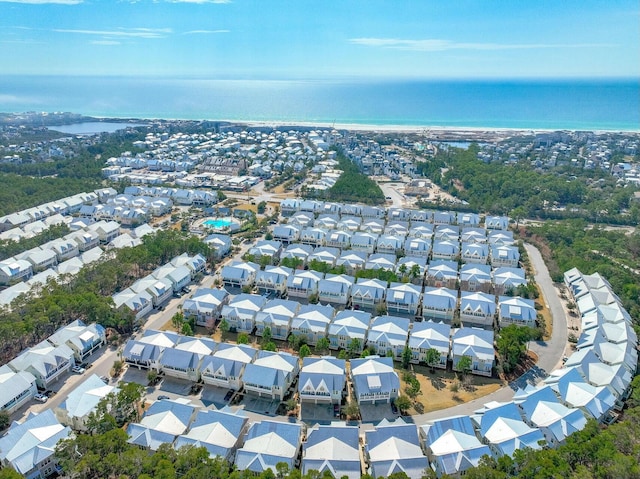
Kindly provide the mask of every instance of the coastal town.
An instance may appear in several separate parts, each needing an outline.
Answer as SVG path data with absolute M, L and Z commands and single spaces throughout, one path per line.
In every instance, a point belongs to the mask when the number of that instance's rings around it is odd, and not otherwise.
M 201 446 L 236 469 L 258 474 L 283 468 L 350 478 L 389 476 L 401 472 L 412 478 L 461 476 L 487 456 L 496 459 L 523 449 L 556 448 L 591 421 L 614 424 L 623 412 L 637 368 L 637 336 L 630 316 L 605 276 L 565 270 L 562 283 L 553 283 L 537 248 L 521 240 L 516 218 L 469 210 L 466 203 L 419 173 L 422 165 L 441 151 L 477 144 L 477 161 L 507 164 L 527 160 L 535 170 L 562 167 L 604 171 L 621 187 L 638 185 L 638 134 L 628 133 L 469 131 L 420 131 L 398 132 L 217 123 L 208 130 L 190 122 L 159 121 L 122 131 L 136 131 L 131 150 L 100 159 L 103 187 L 0 216 L 0 241 L 20 244 L 58 226 L 64 234 L 0 260 L 0 306 L 10 312 L 27 297 L 42 295 L 50 282 L 66 284 L 83 269 L 112 259 L 123 250 L 145 246 L 147 240 L 168 230 L 196 238 L 208 247 L 209 254 L 181 252 L 111 295 L 111 307 L 134 319 L 132 334 L 121 334 L 100 324 L 71 318 L 46 339 L 17 351 L 0 369 L 3 410 L 15 421 L 0 440 L 0 461 L 26 477 L 47 477 L 63 473 L 55 455 L 58 441 L 87 432 L 104 402 L 132 384 L 144 386 L 142 414 L 125 424 L 128 442 L 152 453 L 164 444 Z M 100 141 L 100 134 L 22 141 L 30 134 L 47 135 L 47 126 L 18 128 L 9 124 L 0 130 L 0 160 L 4 165 L 45 164 Z M 323 200 L 342 175 L 341 155 L 380 185 L 383 195 L 377 204 Z M 520 362 L 528 366 L 510 374 L 498 340 L 515 326 L 538 332 L 526 341 Z M 446 396 L 441 407 L 429 407 Z

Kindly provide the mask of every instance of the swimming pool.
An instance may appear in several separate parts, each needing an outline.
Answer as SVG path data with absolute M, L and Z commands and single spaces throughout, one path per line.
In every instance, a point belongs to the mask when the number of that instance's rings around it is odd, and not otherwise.
M 216 229 L 224 229 L 229 227 L 234 223 L 230 220 L 226 219 L 211 219 L 204 221 L 203 224 L 208 227 Z

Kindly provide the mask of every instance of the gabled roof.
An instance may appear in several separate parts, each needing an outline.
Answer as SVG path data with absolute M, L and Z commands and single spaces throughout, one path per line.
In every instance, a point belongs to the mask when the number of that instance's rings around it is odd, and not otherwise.
M 437 323 L 432 321 L 415 322 L 409 336 L 409 340 L 408 344 L 411 349 L 435 349 L 442 353 L 448 354 L 450 347 L 450 339 L 451 329 L 450 325 L 441 322 Z
M 92 374 L 82 383 L 69 393 L 66 399 L 60 404 L 59 408 L 67 411 L 70 417 L 84 418 L 95 409 L 99 402 L 106 396 L 111 393 L 116 393 L 120 390 L 113 386 L 105 384 L 98 376 Z
M 294 461 L 297 455 L 302 429 L 299 424 L 286 423 L 267 421 L 253 423 L 245 437 L 244 446 L 237 451 L 235 463 L 237 468 L 241 470 L 250 470 L 256 472 L 262 472 L 268 468 L 275 472 L 275 467 L 278 462 L 286 462 L 292 470 L 294 466 Z
M 495 356 L 493 345 L 493 331 L 489 331 L 476 328 L 460 328 L 452 335 L 452 352 L 454 356 L 463 356 L 467 355 L 482 360 L 493 360 Z
M 420 446 L 416 426 L 412 424 L 406 424 L 399 418 L 394 424 L 384 420 L 372 431 L 365 431 L 366 450 L 371 466 L 373 477 L 388 476 L 396 472 L 404 472 L 411 478 L 420 478 L 428 465 L 428 460 L 424 455 Z
M 409 330 L 410 321 L 408 318 L 404 318 L 393 316 L 385 315 L 374 318 L 369 328 L 368 339 L 369 342 L 378 342 L 382 341 L 394 346 L 403 346 L 406 342 Z
M 70 428 L 62 426 L 55 417 L 52 410 L 48 409 L 38 414 L 30 414 L 23 423 L 14 422 L 4 436 L 0 440 L 0 460 L 10 463 L 19 474 L 25 475 L 30 472 L 41 462 L 54 455 L 56 445 L 60 440 L 68 438 L 71 433 Z
M 307 441 L 303 444 L 302 461 L 302 474 L 306 474 L 312 469 L 320 472 L 329 471 L 333 477 L 341 477 L 346 476 L 350 479 L 359 479 L 361 475 L 358 428 L 354 426 L 348 426 L 341 422 L 323 426 L 317 425 L 307 431 Z
M 328 334 L 331 336 L 343 335 L 352 338 L 357 338 L 364 340 L 370 325 L 371 319 L 371 314 L 364 311 L 348 310 L 344 310 L 337 313 L 329 326 Z
M 209 452 L 212 457 L 219 456 L 223 458 L 227 458 L 234 448 L 248 421 L 248 419 L 241 410 L 233 411 L 230 409 L 226 408 L 221 410 L 200 410 L 190 428 L 188 433 L 179 436 L 176 441 L 175 446 L 177 448 L 188 445 L 192 445 L 198 447 L 205 447 Z

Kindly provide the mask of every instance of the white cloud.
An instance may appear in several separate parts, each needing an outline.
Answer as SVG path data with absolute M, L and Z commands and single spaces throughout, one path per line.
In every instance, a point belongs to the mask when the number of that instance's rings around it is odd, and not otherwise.
M 413 51 L 425 51 L 430 52 L 454 50 L 511 50 L 534 49 L 563 48 L 589 48 L 607 46 L 614 46 L 609 44 L 589 44 L 585 43 L 569 44 L 543 44 L 539 43 L 531 44 L 510 44 L 490 43 L 456 42 L 450 40 L 436 39 L 417 39 L 377 38 L 354 38 L 349 40 L 350 43 L 364 46 Z
M 225 4 L 232 3 L 231 0 L 168 0 L 169 2 L 174 3 L 182 3 L 203 4 L 209 3 L 214 4 Z
M 91 44 L 100 45 L 119 45 L 122 43 L 121 42 L 113 40 L 95 40 L 90 42 Z
M 88 35 L 96 35 L 111 38 L 134 38 L 155 39 L 164 38 L 173 31 L 167 28 L 160 29 L 142 28 L 133 28 L 127 29 L 119 28 L 121 29 L 109 30 L 96 30 L 74 29 L 54 29 L 55 32 Z
M 200 34 L 215 34 L 230 33 L 230 30 L 220 29 L 222 30 L 193 30 L 184 32 L 183 35 Z
M 0 2 L 11 3 L 34 4 L 34 5 L 47 4 L 51 4 L 74 5 L 83 3 L 83 0 L 0 0 Z

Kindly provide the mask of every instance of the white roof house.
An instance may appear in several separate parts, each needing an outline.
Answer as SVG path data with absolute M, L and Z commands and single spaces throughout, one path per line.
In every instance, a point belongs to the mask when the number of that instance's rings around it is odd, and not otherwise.
M 495 351 L 493 345 L 494 332 L 476 328 L 460 328 L 452 334 L 452 348 L 451 352 L 453 364 L 453 369 L 457 371 L 457 365 L 460 359 L 464 356 L 469 356 L 472 362 L 471 373 L 487 376 L 491 376 L 493 366 L 495 359 Z
M 583 412 L 579 409 L 567 407 L 560 402 L 550 386 L 544 386 L 536 388 L 529 386 L 525 389 L 517 391 L 514 397 L 514 401 L 521 409 L 527 422 L 541 430 L 548 442 L 552 445 L 563 443 L 567 436 L 584 428 L 586 424 L 586 419 Z
M 271 332 L 271 336 L 276 339 L 286 340 L 290 330 L 292 318 L 296 315 L 300 308 L 300 303 L 295 301 L 279 299 L 275 299 L 267 302 L 263 307 L 256 315 L 255 323 L 256 325 L 256 335 L 262 336 L 265 328 L 269 327 Z
M 444 474 L 455 475 L 463 474 L 467 469 L 479 465 L 480 459 L 483 455 L 493 456 L 492 452 L 488 446 L 480 442 L 476 436 L 471 420 L 466 416 L 455 416 L 435 421 L 420 427 L 420 433 L 424 440 L 427 453 L 433 465 L 438 478 Z
M 467 291 L 481 291 L 488 293 L 493 290 L 493 286 L 490 265 L 485 265 L 468 263 L 461 266 L 459 275 L 460 281 L 460 289 Z
M 307 437 L 303 445 L 301 466 L 303 475 L 308 474 L 309 471 L 314 470 L 322 474 L 328 471 L 332 476 L 337 478 L 360 479 L 361 475 L 358 428 L 354 426 L 349 426 L 342 422 L 335 422 L 330 425 L 317 425 L 307 431 Z
M 343 397 L 343 392 L 346 382 L 346 365 L 345 360 L 332 357 L 333 356 L 326 356 L 319 358 L 305 356 L 298 383 L 298 391 L 301 402 L 310 402 L 316 404 L 321 403 L 332 403 L 339 404 Z
M 64 344 L 70 347 L 73 351 L 77 362 L 82 362 L 84 359 L 106 343 L 106 332 L 104 327 L 96 323 L 86 324 L 80 320 L 76 320 L 69 324 L 60 328 L 52 335 L 47 340 L 56 346 Z
M 222 280 L 226 286 L 240 288 L 253 284 L 257 273 L 261 269 L 257 263 L 235 261 L 230 264 L 223 267 L 221 274 Z
M 127 428 L 127 434 L 130 436 L 128 442 L 154 451 L 158 449 L 162 444 L 167 443 L 172 444 L 179 435 L 184 434 L 195 415 L 196 408 L 190 405 L 175 401 L 167 400 L 160 400 L 155 402 L 145 411 L 144 415 L 139 423 L 130 423 Z
M 7 364 L 0 367 L 0 411 L 5 411 L 11 414 L 27 402 L 32 399 L 37 392 L 36 379 L 30 372 L 24 371 L 14 371 Z
M 427 285 L 434 287 L 442 287 L 455 288 L 458 280 L 458 263 L 455 261 L 437 259 L 439 260 L 432 260 L 427 269 L 426 275 Z
M 331 305 L 309 304 L 301 307 L 297 315 L 292 319 L 291 328 L 292 334 L 306 337 L 308 345 L 315 345 L 320 338 L 326 337 L 328 328 L 335 314 L 335 310 Z
M 412 357 L 411 362 L 416 363 L 421 362 L 426 363 L 427 359 L 427 352 L 431 349 L 435 349 L 439 354 L 439 361 L 433 367 L 446 368 L 448 359 L 450 352 L 450 344 L 451 326 L 442 322 L 424 321 L 422 322 L 414 322 L 411 330 L 409 333 L 408 345 L 412 352 Z
M 442 321 L 450 323 L 453 319 L 458 303 L 458 294 L 456 290 L 450 289 L 443 287 L 425 287 L 422 297 L 422 313 L 424 318 L 438 321 Z
M 387 309 L 390 313 L 397 314 L 416 315 L 419 304 L 420 304 L 421 290 L 419 286 L 409 283 L 391 283 L 390 287 L 387 289 L 386 296 Z
M 479 436 L 485 440 L 495 455 L 506 455 L 512 457 L 516 450 L 525 448 L 540 449 L 546 441 L 542 432 L 537 428 L 531 427 L 523 421 L 520 411 L 513 402 L 503 403 L 493 403 L 486 404 L 471 417 L 479 431 Z
M 230 463 L 232 462 L 236 451 L 241 445 L 242 439 L 248 428 L 248 417 L 240 410 L 234 411 L 229 408 L 224 408 L 220 410 L 202 410 L 198 411 L 195 419 L 191 425 L 188 432 L 177 437 L 175 444 L 176 450 L 184 446 L 205 447 L 212 458 L 218 456 Z
M 534 302 L 531 300 L 518 297 L 514 297 L 500 296 L 498 300 L 498 319 L 501 326 L 505 326 L 509 324 L 515 324 L 523 326 L 535 326 L 537 314 L 535 308 Z
M 488 328 L 493 328 L 496 310 L 495 296 L 480 292 L 470 292 L 462 291 L 460 303 L 460 319 L 463 326 L 474 326 Z
M 269 397 L 274 400 L 283 400 L 285 395 L 298 373 L 299 369 L 299 365 L 298 357 L 285 352 L 278 352 L 260 351 L 254 361 L 246 365 L 242 377 L 245 392 L 256 394 L 261 397 L 264 396 Z
M 373 311 L 378 305 L 383 303 L 386 297 L 387 283 L 384 281 L 376 279 L 372 279 L 358 278 L 356 284 L 353 285 L 351 293 L 353 307 Z
M 191 297 L 185 300 L 182 307 L 182 311 L 186 318 L 196 317 L 196 324 L 204 326 L 220 317 L 221 312 L 224 305 L 228 303 L 229 299 L 229 293 L 224 289 L 198 288 Z
M 230 300 L 227 304 L 222 307 L 221 314 L 221 318 L 227 321 L 230 327 L 237 331 L 251 332 L 255 326 L 255 319 L 256 315 L 265 305 L 267 300 L 264 296 L 242 293 Z
M 299 297 L 307 299 L 309 298 L 318 291 L 318 282 L 324 278 L 324 273 L 311 270 L 296 270 L 293 275 L 290 275 L 287 279 L 286 290 L 287 288 L 287 295 L 291 298 Z
M 429 465 L 428 461 L 421 448 L 416 426 L 412 424 L 407 424 L 399 418 L 394 422 L 390 422 L 385 419 L 378 424 L 373 431 L 365 431 L 365 447 L 364 452 L 369 466 L 368 473 L 375 477 L 387 477 L 395 473 L 403 472 L 411 479 L 420 479 Z
M 260 293 L 276 293 L 283 294 L 286 290 L 286 284 L 288 277 L 293 274 L 293 270 L 290 268 L 282 266 L 267 265 L 265 269 L 257 272 L 255 280 L 255 285 Z
M 367 346 L 375 348 L 376 354 L 382 356 L 386 356 L 390 351 L 395 359 L 400 359 L 407 342 L 410 322 L 408 318 L 384 315 L 376 317 L 372 320 L 367 337 Z
M 318 293 L 319 301 L 322 302 L 332 303 L 346 305 L 351 295 L 351 291 L 354 283 L 355 283 L 355 278 L 344 274 L 332 274 L 328 273 L 325 277 L 318 282 Z
M 110 393 L 117 393 L 118 389 L 113 386 L 105 384 L 98 376 L 92 374 L 86 380 L 73 390 L 59 406 L 54 409 L 55 415 L 62 424 L 70 427 L 75 430 L 82 431 L 86 431 L 86 422 L 90 413 L 94 412 L 99 402 Z
M 277 473 L 276 464 L 283 462 L 289 466 L 289 470 L 295 469 L 295 462 L 301 446 L 302 427 L 298 424 L 268 421 L 254 422 L 245 437 L 243 447 L 236 452 L 235 466 L 240 470 L 249 470 L 256 473 L 261 473 L 270 468 L 273 473 Z
M 340 256 L 336 261 L 336 266 L 344 266 L 347 273 L 354 274 L 358 270 L 363 268 L 367 260 L 368 256 L 366 252 L 361 251 L 347 250 L 343 250 Z
M 344 310 L 338 312 L 329 326 L 328 331 L 328 336 L 331 349 L 348 349 L 351 345 L 354 339 L 359 340 L 360 346 L 356 351 L 363 351 L 371 321 L 371 314 L 365 311 L 351 310 Z
M 4 467 L 10 467 L 20 474 L 27 478 L 46 477 L 53 475 L 58 469 L 57 461 L 55 457 L 55 447 L 60 440 L 68 438 L 71 433 L 71 429 L 60 424 L 51 410 L 48 409 L 39 414 L 30 414 L 23 423 L 14 422 L 4 436 L 0 440 L 0 460 Z
M 393 359 L 389 357 L 369 356 L 365 358 L 355 359 L 350 360 L 351 370 L 351 375 L 353 383 L 355 396 L 359 404 L 371 404 L 388 403 L 397 398 L 400 386 L 399 378 L 394 369 L 393 363 Z
M 509 290 L 515 291 L 519 286 L 528 284 L 525 277 L 525 271 L 519 268 L 507 267 L 500 267 L 492 271 L 493 282 L 496 294 L 503 294 Z
M 10 368 L 17 372 L 24 371 L 31 373 L 36 379 L 38 387 L 43 389 L 47 389 L 49 385 L 70 369 L 75 364 L 74 359 L 74 354 L 71 348 L 65 344 L 54 346 L 46 340 L 25 350 L 8 364 Z
M 246 345 L 236 345 L 221 343 L 212 356 L 205 356 L 200 365 L 200 371 L 202 379 L 205 384 L 209 384 L 225 388 L 232 388 L 238 391 L 242 386 L 241 377 L 245 367 L 249 363 L 257 356 L 258 350 Z
M 567 406 L 582 409 L 588 416 L 600 421 L 604 420 L 615 405 L 616 399 L 612 392 L 604 386 L 594 386 L 588 383 L 582 376 L 576 368 L 571 367 L 567 368 L 566 367 L 557 371 L 558 374 L 550 376 L 545 382 L 558 394 L 562 402 Z

